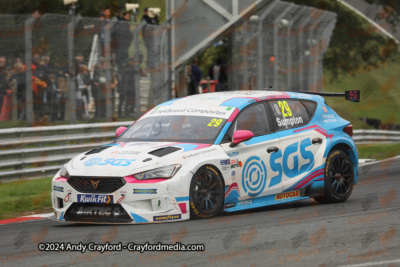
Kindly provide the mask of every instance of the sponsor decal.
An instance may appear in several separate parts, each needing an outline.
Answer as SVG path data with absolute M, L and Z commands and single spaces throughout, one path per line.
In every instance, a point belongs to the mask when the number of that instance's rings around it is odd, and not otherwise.
M 238 201 L 238 206 L 247 205 L 248 205 L 252 204 L 252 200 L 244 200 L 239 202 Z
M 257 156 L 252 156 L 247 159 L 244 165 L 242 173 L 242 186 L 245 193 L 252 197 L 256 197 L 258 195 L 263 192 L 266 185 L 267 177 L 267 170 L 264 161 Z
M 136 194 L 157 194 L 157 189 L 133 189 L 133 193 Z
M 220 160 L 220 164 L 223 165 L 229 165 L 230 164 L 230 160 L 228 159 L 226 160 Z
M 275 200 L 287 199 L 288 198 L 299 197 L 300 195 L 300 190 L 295 190 L 297 191 L 292 191 L 288 192 L 280 193 L 275 196 Z
M 216 148 L 212 148 L 210 149 L 204 150 L 200 150 L 200 151 L 189 154 L 183 156 L 183 159 L 186 159 L 197 156 L 208 153 L 218 150 Z
M 53 186 L 53 190 L 56 191 L 60 192 L 64 192 L 63 189 L 63 187 L 55 186 Z
M 234 176 L 236 175 L 236 172 L 234 171 L 232 171 L 231 175 Z
M 228 156 L 231 157 L 239 156 L 239 151 L 235 151 L 237 152 L 228 152 Z
M 102 158 L 93 158 L 88 160 L 83 164 L 86 166 L 102 165 L 106 165 L 110 164 L 112 166 L 119 166 L 123 167 L 128 166 L 132 163 L 131 162 L 135 161 L 135 159 L 114 159 L 114 158 L 102 160 Z
M 181 214 L 177 214 L 173 215 L 169 215 L 157 216 L 153 216 L 153 221 L 165 221 L 181 219 Z
M 323 113 L 322 117 L 323 117 L 325 123 L 336 122 L 337 122 L 337 120 L 333 114 L 324 115 Z
M 226 107 L 222 106 L 216 106 L 205 108 L 196 108 L 184 106 L 173 106 L 175 107 L 167 106 L 162 106 L 157 110 L 152 110 L 146 114 L 146 117 L 165 115 L 165 116 L 182 115 L 212 117 L 216 117 L 224 119 L 228 119 L 229 117 L 235 109 L 226 110 Z
M 110 152 L 110 154 L 114 154 L 129 155 L 136 155 L 142 153 L 141 151 L 112 151 L 114 152 Z
M 291 126 L 304 123 L 303 122 L 303 119 L 300 117 L 294 117 L 290 118 L 286 118 L 284 119 L 276 118 L 276 120 L 278 124 L 278 126 Z
M 322 108 L 326 114 L 327 112 L 328 114 L 328 111 L 326 107 L 324 105 Z
M 153 143 L 136 143 L 132 144 L 127 145 L 129 146 L 150 146 L 155 144 Z
M 237 159 L 236 160 L 232 160 L 230 161 L 231 167 L 231 168 L 242 167 L 242 162 Z
M 206 168 L 210 170 L 216 174 L 218 176 L 219 175 L 218 172 L 211 167 L 207 166 Z
M 102 160 L 102 158 L 93 158 L 88 160 L 83 164 L 86 166 L 92 166 L 97 164 L 101 162 Z
M 105 203 L 103 204 L 113 203 L 113 196 L 111 195 L 103 195 L 85 194 L 78 194 L 78 203 Z

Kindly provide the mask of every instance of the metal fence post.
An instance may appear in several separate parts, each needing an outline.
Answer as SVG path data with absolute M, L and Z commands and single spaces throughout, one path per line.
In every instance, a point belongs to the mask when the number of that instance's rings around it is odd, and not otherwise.
M 273 31 L 273 40 L 275 61 L 277 62 L 277 67 L 276 65 L 273 69 L 273 89 L 276 90 L 281 90 L 279 89 L 278 88 L 278 67 L 280 64 L 281 58 L 280 58 L 278 42 L 279 42 L 278 25 L 278 24 L 283 17 L 288 13 L 293 6 L 295 4 L 291 3 L 277 16 L 277 17 L 274 22 Z
M 105 26 L 105 59 L 106 63 L 105 72 L 107 82 L 106 83 L 106 119 L 110 119 L 113 113 L 112 109 L 111 96 L 112 98 L 111 89 L 111 82 L 112 77 L 111 68 L 111 28 L 111 22 L 108 22 Z
M 68 85 L 69 89 L 69 94 L 68 99 L 69 103 L 69 107 L 70 123 L 75 125 L 76 121 L 76 79 L 75 81 L 76 76 L 76 72 L 74 58 L 75 60 L 74 51 L 75 47 L 74 46 L 75 24 L 75 8 L 71 8 L 70 12 L 71 14 L 71 20 L 68 24 L 68 35 L 67 39 L 68 43 L 68 48 L 69 74 L 70 76 Z
M 26 126 L 32 126 L 33 120 L 33 98 L 32 75 L 32 35 L 34 19 L 31 15 L 25 22 L 24 28 L 25 42 L 25 57 L 26 69 L 25 73 L 26 87 Z

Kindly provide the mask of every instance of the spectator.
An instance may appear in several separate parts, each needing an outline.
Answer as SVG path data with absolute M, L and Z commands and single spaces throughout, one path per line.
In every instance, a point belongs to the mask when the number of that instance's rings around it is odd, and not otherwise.
M 217 80 L 218 82 L 216 86 L 216 92 L 220 91 L 224 91 L 226 90 L 227 78 L 227 69 L 221 57 L 218 57 L 215 65 L 211 66 L 209 70 L 209 76 L 211 80 Z
M 40 64 L 40 54 L 38 53 L 34 53 L 32 57 L 32 64 L 35 65 L 36 68 L 39 68 Z
M 105 116 L 105 96 L 106 92 L 105 88 L 106 84 L 105 65 L 106 64 L 104 58 L 101 58 L 100 61 L 102 63 L 96 63 L 95 67 L 92 86 L 92 93 L 95 103 L 95 117 L 100 118 L 98 117 L 104 118 Z
M 57 79 L 58 91 L 56 97 L 56 104 L 57 108 L 56 111 L 56 119 L 64 122 L 65 116 L 66 102 L 68 99 L 67 89 L 67 85 L 65 77 L 60 75 Z
M 158 17 L 154 13 L 150 13 L 146 7 L 144 10 L 144 14 L 142 18 L 141 23 L 144 23 L 142 30 L 143 39 L 146 47 L 147 53 L 147 68 L 155 67 L 154 66 L 154 61 L 155 63 L 154 56 L 154 46 L 153 42 L 154 42 L 151 32 L 152 32 L 152 28 L 148 28 L 146 24 L 153 25 L 158 25 Z
M 122 73 L 124 64 L 128 58 L 128 50 L 133 38 L 133 34 L 130 30 L 130 26 L 129 22 L 130 18 L 130 12 L 126 11 L 122 13 L 122 19 L 116 25 L 114 33 L 117 43 L 116 54 L 116 58 L 118 69 L 119 72 Z
M 119 98 L 118 113 L 118 117 L 127 117 L 131 114 L 134 115 L 135 101 L 135 68 L 136 62 L 131 57 L 124 67 L 121 81 L 118 87 Z M 122 111 L 122 107 L 125 109 Z
M 44 115 L 43 110 L 43 92 L 47 86 L 47 83 L 34 75 L 37 73 L 35 73 L 36 69 L 35 65 L 32 65 L 32 71 L 33 75 L 32 78 L 33 98 L 33 107 L 35 118 L 36 122 L 37 121 Z
M 59 91 L 56 80 L 56 76 L 53 72 L 48 75 L 48 85 L 46 89 L 47 99 L 47 108 L 51 123 L 52 122 L 54 122 L 57 118 L 57 95 Z
M 0 114 L 1 114 L 4 98 L 5 94 L 6 96 L 7 91 L 5 91 L 9 89 L 9 86 L 6 79 L 7 75 L 6 62 L 6 57 L 2 56 L 0 56 Z
M 87 109 L 89 96 L 88 87 L 91 82 L 88 73 L 88 68 L 84 65 L 80 65 L 79 68 L 79 72 L 76 79 L 77 87 L 76 95 L 77 99 L 77 118 L 80 119 L 84 116 L 84 117 L 88 118 L 89 117 L 88 108 Z
M 100 16 L 101 23 L 100 24 L 100 33 L 99 33 L 101 49 L 103 57 L 105 54 L 105 28 L 106 26 L 110 21 L 111 12 L 110 9 L 103 9 L 105 10 L 101 11 Z
M 198 59 L 196 58 L 194 58 L 191 66 L 192 74 L 194 79 L 195 93 L 197 92 L 199 87 L 202 76 L 202 72 L 200 68 L 197 64 L 198 64 Z
M 187 80 L 187 89 L 188 95 L 192 95 L 196 94 L 196 84 L 195 79 L 193 73 L 192 67 L 189 65 L 187 65 L 185 71 L 186 76 Z
M 24 73 L 25 66 L 20 62 L 16 61 L 13 68 L 12 75 L 10 80 L 13 81 L 11 82 L 16 81 L 17 89 L 17 97 L 16 95 L 17 101 L 17 114 L 18 120 L 25 120 L 26 118 L 26 111 L 25 113 L 26 104 L 25 93 L 26 89 L 25 76 L 25 71 Z

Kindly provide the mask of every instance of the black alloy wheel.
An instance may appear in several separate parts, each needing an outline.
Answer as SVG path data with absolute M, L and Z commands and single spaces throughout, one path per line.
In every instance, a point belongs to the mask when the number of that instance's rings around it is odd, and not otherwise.
M 195 173 L 192 179 L 190 187 L 190 202 L 191 218 L 210 218 L 214 216 L 220 212 L 224 202 L 224 195 L 223 184 L 222 179 L 215 167 L 209 166 L 203 166 Z
M 343 202 L 348 199 L 352 192 L 354 184 L 354 170 L 352 162 L 347 153 L 339 149 L 335 149 L 329 153 L 326 163 L 324 171 L 324 187 L 325 195 L 323 196 L 314 197 L 315 200 L 321 203 L 339 203 Z

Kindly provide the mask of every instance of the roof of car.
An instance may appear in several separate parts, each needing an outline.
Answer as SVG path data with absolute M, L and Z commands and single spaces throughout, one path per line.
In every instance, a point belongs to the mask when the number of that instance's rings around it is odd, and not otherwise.
M 259 91 L 230 91 L 210 93 L 199 94 L 176 99 L 171 100 L 163 103 L 157 106 L 185 107 L 197 107 L 218 106 L 235 107 L 241 109 L 250 104 L 256 102 L 268 99 L 296 98 L 305 99 L 313 99 L 321 97 L 309 94 L 288 92 L 278 91 L 271 91 L 261 90 Z

